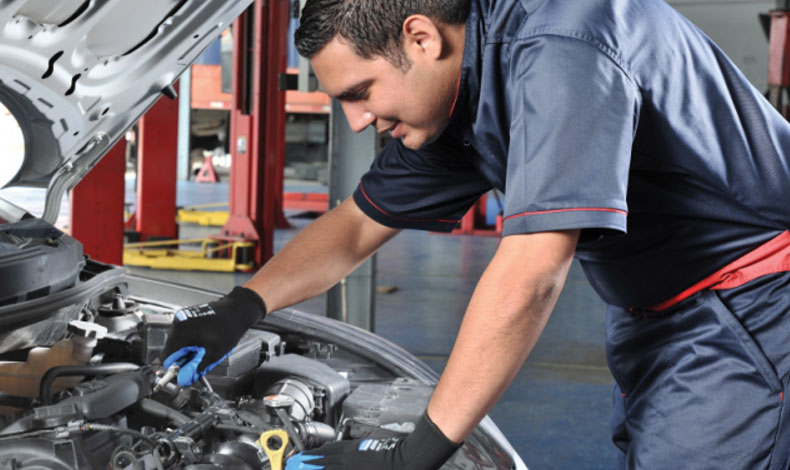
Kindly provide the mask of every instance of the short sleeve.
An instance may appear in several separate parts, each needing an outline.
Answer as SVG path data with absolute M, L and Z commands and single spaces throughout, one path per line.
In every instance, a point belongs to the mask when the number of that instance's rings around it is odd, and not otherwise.
M 503 235 L 567 229 L 598 229 L 626 232 L 627 205 L 626 200 L 632 145 L 638 120 L 639 98 L 638 88 L 612 58 L 593 45 L 578 39 L 558 36 L 541 36 L 513 45 L 508 88 L 511 96 L 512 106 Z
M 454 144 L 448 136 L 442 136 L 436 141 L 418 150 L 407 149 L 400 140 L 391 140 L 376 158 L 371 168 L 363 177 L 353 196 L 355 202 L 365 214 L 382 224 L 390 227 L 448 232 L 454 229 L 468 210 L 491 186 L 480 174 L 473 165 L 463 146 Z

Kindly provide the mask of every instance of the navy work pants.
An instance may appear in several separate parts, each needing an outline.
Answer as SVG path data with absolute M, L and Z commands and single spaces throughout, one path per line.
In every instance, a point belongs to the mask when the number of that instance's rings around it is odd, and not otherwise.
M 609 307 L 607 314 L 607 359 L 616 381 L 612 425 L 613 441 L 620 450 L 618 469 L 716 469 L 750 470 L 755 469 L 787 470 L 790 466 L 790 397 L 786 395 L 790 365 L 790 272 L 761 277 L 743 286 L 729 290 L 703 291 L 665 311 L 639 315 L 618 307 Z

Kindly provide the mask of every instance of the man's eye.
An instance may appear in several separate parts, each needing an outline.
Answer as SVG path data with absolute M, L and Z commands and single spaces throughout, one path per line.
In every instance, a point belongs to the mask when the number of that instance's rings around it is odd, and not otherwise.
M 346 98 L 350 101 L 358 101 L 363 100 L 367 98 L 367 91 L 361 91 L 351 94 Z

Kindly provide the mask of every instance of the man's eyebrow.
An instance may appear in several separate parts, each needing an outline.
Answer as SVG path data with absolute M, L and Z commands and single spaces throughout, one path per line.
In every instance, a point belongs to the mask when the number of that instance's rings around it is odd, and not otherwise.
M 338 100 L 343 100 L 351 98 L 362 90 L 366 88 L 371 84 L 372 80 L 365 80 L 365 81 L 355 84 L 347 88 L 334 98 Z

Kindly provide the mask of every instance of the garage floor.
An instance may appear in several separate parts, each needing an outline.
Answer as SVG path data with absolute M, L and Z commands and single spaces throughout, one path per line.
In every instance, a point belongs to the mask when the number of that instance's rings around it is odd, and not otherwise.
M 490 414 L 531 469 L 605 469 L 614 467 L 615 453 L 608 434 L 612 379 L 606 367 L 604 348 L 604 306 L 591 289 L 578 263 L 574 263 L 556 309 L 536 348 L 514 382 Z M 498 245 L 497 238 L 448 236 L 406 230 L 380 250 L 378 260 L 377 285 L 398 287 L 395 293 L 377 296 L 375 332 L 401 346 L 421 358 L 439 372 L 444 367 L 467 302 L 478 278 Z M 166 271 L 131 268 L 146 275 L 226 291 L 247 279 L 249 275 Z M 228 188 L 226 184 L 201 185 L 193 183 L 178 183 L 178 205 L 227 201 Z M 26 189 L 8 189 L 0 192 L 0 197 L 5 197 L 35 212 L 41 210 L 43 192 Z M 308 219 L 290 218 L 294 228 L 277 231 L 275 238 L 276 249 L 282 246 L 302 227 L 309 223 Z M 299 305 L 301 310 L 324 315 L 323 298 L 317 298 Z M 182 237 L 215 233 L 216 229 L 183 225 Z M 285 190 L 311 191 L 317 187 L 291 186 Z M 63 224 L 67 219 L 68 204 L 64 204 L 64 210 L 59 220 Z M 134 201 L 134 194 L 127 191 L 127 201 Z M 133 191 L 133 181 L 127 181 L 128 191 Z

